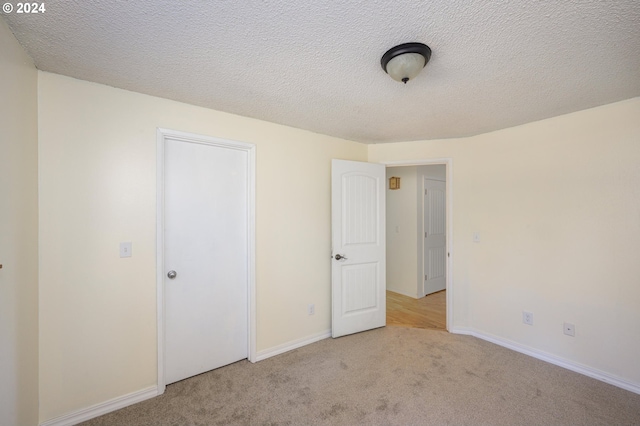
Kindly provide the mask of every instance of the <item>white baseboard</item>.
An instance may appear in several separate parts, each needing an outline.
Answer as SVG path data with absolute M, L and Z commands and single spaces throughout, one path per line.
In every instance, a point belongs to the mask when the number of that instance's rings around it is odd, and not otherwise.
M 640 395 L 640 384 L 635 384 L 600 370 L 542 351 L 487 333 L 472 328 L 462 327 L 453 327 L 450 333 L 469 335 L 485 340 L 498 345 L 530 356 L 538 359 L 567 369 L 601 381 Z
M 292 350 L 322 340 L 331 336 L 331 330 L 327 330 L 317 334 L 294 340 L 271 348 L 260 351 L 257 354 L 256 361 L 260 361 Z
M 391 288 L 387 288 L 387 290 L 398 294 L 413 298 L 414 299 L 418 299 L 420 298 L 417 292 L 413 294 L 406 293 L 402 291 L 395 289 Z
M 158 387 L 154 385 L 150 387 L 97 404 L 41 423 L 40 426 L 71 426 L 128 406 L 154 397 L 158 395 Z
M 449 331 L 454 334 L 470 335 L 481 339 L 567 369 L 640 395 L 640 385 L 629 382 L 623 379 L 585 365 L 578 363 L 493 335 L 475 329 L 463 327 L 452 327 Z M 40 426 L 71 426 L 159 395 L 157 385 L 144 389 L 91 406 L 63 416 L 52 419 L 40 424 Z M 298 339 L 258 352 L 256 361 L 260 361 L 307 345 L 324 339 L 331 336 L 331 331 L 327 330 L 316 334 Z
M 148 388 L 106 401 L 47 421 L 40 424 L 40 426 L 71 426 L 142 401 L 152 398 L 161 394 L 157 386 L 153 386 Z M 331 330 L 327 330 L 316 334 L 292 341 L 261 351 L 257 353 L 256 361 L 260 361 L 324 339 L 331 336 Z

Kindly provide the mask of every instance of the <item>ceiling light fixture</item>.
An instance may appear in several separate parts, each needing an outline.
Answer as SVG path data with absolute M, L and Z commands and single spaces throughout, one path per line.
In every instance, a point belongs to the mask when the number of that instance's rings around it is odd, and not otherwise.
M 381 65 L 385 72 L 389 74 L 394 80 L 406 83 L 418 75 L 422 68 L 426 66 L 431 56 L 431 49 L 425 44 L 414 42 L 401 44 L 390 49 L 381 57 Z

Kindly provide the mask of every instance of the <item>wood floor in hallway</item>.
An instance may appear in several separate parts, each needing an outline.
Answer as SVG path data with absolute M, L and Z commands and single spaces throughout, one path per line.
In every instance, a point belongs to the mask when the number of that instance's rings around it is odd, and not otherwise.
M 387 290 L 387 326 L 403 326 L 407 327 L 446 330 L 446 290 L 431 294 L 421 299 L 416 299 L 397 293 Z

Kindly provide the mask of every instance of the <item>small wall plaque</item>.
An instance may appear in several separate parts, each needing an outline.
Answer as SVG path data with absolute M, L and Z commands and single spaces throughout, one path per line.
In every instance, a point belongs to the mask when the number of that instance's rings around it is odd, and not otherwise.
M 400 177 L 393 177 L 389 178 L 389 189 L 394 190 L 400 189 Z

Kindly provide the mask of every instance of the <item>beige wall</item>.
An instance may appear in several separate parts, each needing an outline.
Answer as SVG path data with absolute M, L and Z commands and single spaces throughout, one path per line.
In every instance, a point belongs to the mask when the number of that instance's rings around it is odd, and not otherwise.
M 446 166 L 443 164 L 435 164 L 433 165 L 425 165 L 417 167 L 417 177 L 421 182 L 424 178 L 428 178 L 442 181 L 446 181 Z M 420 191 L 419 198 L 423 200 L 422 192 Z
M 640 315 L 640 261 L 640 97 L 630 100 L 469 138 L 373 145 L 369 146 L 369 162 L 381 162 L 451 157 L 453 173 L 453 233 L 454 327 L 465 328 L 521 345 L 604 372 L 640 387 L 640 370 L 638 366 Z M 563 336 L 562 327 L 564 321 L 576 324 L 576 337 Z M 522 310 L 534 312 L 534 326 L 522 324 Z M 481 243 L 472 243 L 473 232 L 480 232 Z
M 8 426 L 36 425 L 38 420 L 38 252 L 37 107 L 37 72 L 31 59 L 25 54 L 4 21 L 0 19 L 0 250 L 0 264 L 4 265 L 0 271 L 0 424 Z
M 330 158 L 367 160 L 365 145 L 37 71 L 0 19 L 0 125 L 2 136 L 0 222 L 0 321 L 1 353 L 0 424 L 35 424 L 37 420 L 38 364 L 38 210 L 40 214 L 40 422 L 156 384 L 155 266 L 155 146 L 157 126 L 257 144 L 257 254 L 258 350 L 264 350 L 330 329 Z M 453 158 L 454 215 L 453 263 L 454 279 L 454 328 L 474 330 L 544 352 L 599 370 L 640 387 L 635 355 L 640 352 L 637 330 L 640 325 L 640 265 L 636 260 L 640 247 L 640 98 L 465 139 L 373 145 L 368 147 L 369 162 Z M 118 242 L 133 241 L 133 258 L 118 259 Z M 562 336 L 562 321 L 576 323 L 576 338 Z M 521 310 L 534 311 L 534 327 L 522 325 Z M 307 303 L 316 303 L 316 316 L 307 316 Z M 472 233 L 480 231 L 482 242 L 472 243 Z M 40 191 L 38 207 L 37 166 L 39 154 Z
M 417 260 L 417 238 L 418 234 L 417 221 L 417 167 L 391 167 L 386 169 L 386 242 L 387 246 L 386 255 L 386 275 L 387 289 L 394 292 L 417 298 L 417 284 L 416 280 Z M 397 190 L 389 190 L 388 179 L 393 176 L 401 178 L 401 188 Z
M 41 263 L 40 420 L 43 421 L 156 384 L 156 283 L 155 278 L 156 174 L 156 131 L 158 127 L 254 143 L 257 147 L 257 315 L 258 351 L 327 331 L 330 327 L 330 159 L 366 160 L 367 148 L 361 144 L 64 77 L 40 71 L 39 75 L 40 159 L 40 237 Z M 118 258 L 118 242 L 133 241 L 132 258 Z M 316 315 L 307 316 L 307 303 L 316 303 Z

